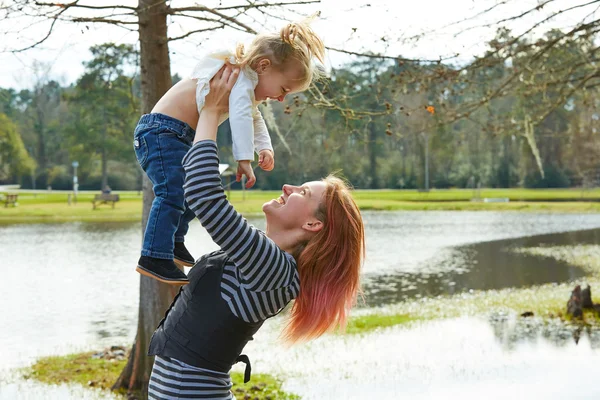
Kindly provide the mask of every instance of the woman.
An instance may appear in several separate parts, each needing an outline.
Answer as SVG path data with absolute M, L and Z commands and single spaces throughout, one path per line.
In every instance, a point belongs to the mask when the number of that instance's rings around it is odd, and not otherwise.
M 250 364 L 247 356 L 240 353 L 265 320 L 279 313 L 291 300 L 295 299 L 284 335 L 289 342 L 309 340 L 339 326 L 344 327 L 349 309 L 354 303 L 359 287 L 359 274 L 364 254 L 364 230 L 361 215 L 345 184 L 333 176 L 299 186 L 284 185 L 282 196 L 263 205 L 267 223 L 266 234 L 250 225 L 234 210 L 225 197 L 219 174 L 217 148 L 215 142 L 220 113 L 227 107 L 228 95 L 240 71 L 226 65 L 211 81 L 209 94 L 198 122 L 193 146 L 183 160 L 186 177 L 184 188 L 186 201 L 221 250 L 203 256 L 191 270 L 188 276 L 190 283 L 182 288 L 151 339 L 149 354 L 156 356 L 149 386 L 149 399 L 193 398 L 214 399 L 233 399 L 229 370 L 238 360 L 246 363 L 245 381 L 250 379 Z

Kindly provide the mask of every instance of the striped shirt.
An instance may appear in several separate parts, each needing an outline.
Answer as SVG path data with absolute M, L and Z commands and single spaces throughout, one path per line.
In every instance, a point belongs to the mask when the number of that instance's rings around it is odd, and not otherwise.
M 299 277 L 296 263 L 292 256 L 282 250 L 262 232 L 251 225 L 233 208 L 226 198 L 221 182 L 218 166 L 219 162 L 216 143 L 208 139 L 197 143 L 191 148 L 183 160 L 186 177 L 184 188 L 187 204 L 195 213 L 203 226 L 214 240 L 228 256 L 221 281 L 221 296 L 227 303 L 232 313 L 246 322 L 259 322 L 276 314 L 299 294 Z M 231 384 L 227 374 L 193 367 L 176 360 L 156 357 L 149 388 L 149 398 L 158 399 L 191 398 L 228 399 L 234 398 L 230 390 Z

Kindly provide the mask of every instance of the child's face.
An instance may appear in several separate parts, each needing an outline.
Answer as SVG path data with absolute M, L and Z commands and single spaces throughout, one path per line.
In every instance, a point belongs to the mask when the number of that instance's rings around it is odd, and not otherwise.
M 260 102 L 269 99 L 274 99 L 279 101 L 283 101 L 286 95 L 291 93 L 295 93 L 299 91 L 299 82 L 300 71 L 296 68 L 285 68 L 281 70 L 274 68 L 268 59 L 262 59 L 258 65 L 257 72 L 259 76 L 258 83 L 255 89 L 255 100 Z

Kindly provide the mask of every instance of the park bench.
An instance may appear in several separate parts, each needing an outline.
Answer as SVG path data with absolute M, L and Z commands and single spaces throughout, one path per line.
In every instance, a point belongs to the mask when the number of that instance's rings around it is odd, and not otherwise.
M 96 209 L 97 205 L 95 204 L 98 203 L 98 205 L 102 204 L 106 204 L 110 202 L 112 203 L 112 208 L 114 208 L 115 204 L 115 203 L 119 201 L 119 195 L 117 194 L 110 194 L 102 193 L 104 194 L 99 194 L 95 195 L 93 202 L 93 209 Z
M 4 200 L 4 207 L 7 208 L 11 203 L 13 206 L 17 206 L 18 194 L 6 194 Z

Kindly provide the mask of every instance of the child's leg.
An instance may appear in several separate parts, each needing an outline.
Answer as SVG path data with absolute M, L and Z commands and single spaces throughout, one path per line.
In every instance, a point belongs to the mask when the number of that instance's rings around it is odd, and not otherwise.
M 191 266 L 195 263 L 195 259 L 189 252 L 184 244 L 185 236 L 188 230 L 189 222 L 195 218 L 194 212 L 188 207 L 187 203 L 185 203 L 185 211 L 180 218 L 179 225 L 174 238 L 175 243 L 174 252 L 174 262 L 181 267 L 187 266 Z
M 142 255 L 156 258 L 173 259 L 174 236 L 185 209 L 185 205 L 183 187 L 185 174 L 182 165 L 182 160 L 189 149 L 189 145 L 178 139 L 176 135 L 159 127 L 155 133 L 146 137 L 149 149 L 148 163 L 145 171 L 152 182 L 155 196 L 149 216 L 143 242 Z
M 196 217 L 194 213 L 188 206 L 185 202 L 185 210 L 180 219 L 178 228 L 175 234 L 175 242 L 184 242 L 185 235 L 187 234 L 190 222 Z
M 194 132 L 187 124 L 169 117 L 159 114 L 151 114 L 142 117 L 135 132 L 134 143 L 137 158 L 152 183 L 155 196 L 149 215 L 143 242 L 141 256 L 161 260 L 168 260 L 169 264 L 164 266 L 176 268 L 173 263 L 174 238 L 181 218 L 185 211 L 185 205 L 183 187 L 185 173 L 182 166 L 182 160 L 190 147 Z

